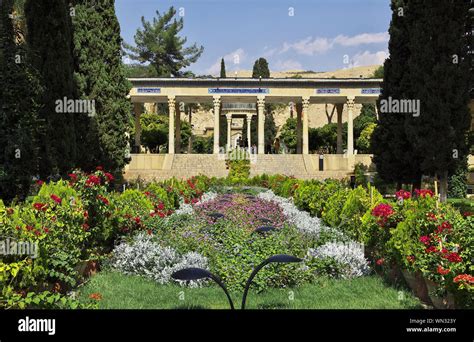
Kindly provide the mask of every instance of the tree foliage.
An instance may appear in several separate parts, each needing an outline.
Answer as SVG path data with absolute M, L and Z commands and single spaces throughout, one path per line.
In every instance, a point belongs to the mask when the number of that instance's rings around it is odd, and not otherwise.
M 125 73 L 121 58 L 121 46 L 120 27 L 115 12 L 113 0 L 77 0 L 75 8 L 77 14 L 73 17 L 74 35 L 75 79 L 77 83 L 79 98 L 95 101 L 96 115 L 91 117 L 81 114 L 76 115 L 79 129 L 77 133 L 83 143 L 78 145 L 81 158 L 76 165 L 88 170 L 92 169 L 99 164 L 119 174 L 125 165 L 127 143 L 125 137 L 131 109 L 130 101 L 126 97 L 131 87 L 125 77 Z
M 134 37 L 135 42 L 135 46 L 124 44 L 128 56 L 133 60 L 143 63 L 148 63 L 154 67 L 158 76 L 163 77 L 168 77 L 172 76 L 179 77 L 188 75 L 181 70 L 196 62 L 203 52 L 204 48 L 195 44 L 185 47 L 188 38 L 179 36 L 184 24 L 183 18 L 176 19 L 176 11 L 173 6 L 169 10 L 162 14 L 156 10 L 157 17 L 151 22 L 145 20 L 143 16 L 141 20 L 143 28 L 138 29 Z
M 33 176 L 37 175 L 38 169 L 38 161 L 37 132 L 39 123 L 37 119 L 39 85 L 36 73 L 32 69 L 25 57 L 26 51 L 23 42 L 15 43 L 14 22 L 9 16 L 12 12 L 13 6 L 13 0 L 3 0 L 0 4 L 0 116 L 0 198 L 8 201 L 17 196 L 22 199 L 27 195 Z M 19 55 L 20 63 L 16 62 Z
M 74 167 L 77 159 L 76 146 L 75 113 L 57 113 L 56 108 L 56 101 L 66 98 L 75 99 L 75 88 L 73 75 L 74 71 L 74 63 L 72 55 L 72 28 L 68 5 L 65 0 L 27 0 L 25 6 L 25 13 L 28 31 L 27 39 L 30 53 L 28 57 L 34 67 L 39 73 L 41 85 L 40 108 L 38 114 L 39 118 L 42 122 L 42 129 L 39 140 L 40 152 L 39 172 L 42 177 L 47 177 L 55 173 L 64 174 Z

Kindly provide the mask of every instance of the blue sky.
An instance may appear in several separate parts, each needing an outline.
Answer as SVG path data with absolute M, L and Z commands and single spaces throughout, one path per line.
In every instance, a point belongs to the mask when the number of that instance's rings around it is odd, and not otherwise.
M 188 68 L 197 74 L 215 74 L 219 72 L 220 58 L 225 57 L 228 75 L 234 70 L 251 69 L 254 61 L 261 56 L 269 60 L 270 70 L 300 70 L 329 71 L 354 66 L 381 64 L 388 55 L 388 30 L 391 14 L 388 0 L 184 0 L 180 1 L 160 0 L 116 0 L 116 12 L 121 25 L 122 36 L 127 43 L 134 43 L 133 38 L 137 28 L 141 27 L 141 15 L 150 21 L 155 15 L 156 9 L 162 13 L 172 6 L 181 10 L 184 18 L 184 27 L 182 34 L 188 38 L 188 43 L 197 43 L 204 46 L 205 50 L 198 62 Z

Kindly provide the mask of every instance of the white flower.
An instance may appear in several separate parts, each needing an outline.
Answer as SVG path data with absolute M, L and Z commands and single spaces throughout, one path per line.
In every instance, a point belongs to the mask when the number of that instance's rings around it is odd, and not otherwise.
M 360 244 L 352 241 L 348 243 L 332 242 L 327 243 L 315 249 L 308 249 L 308 257 L 312 257 L 322 259 L 329 258 L 333 258 L 337 263 L 341 265 L 341 269 L 338 270 L 340 274 L 343 278 L 352 278 L 362 276 L 368 274 L 369 270 L 368 263 L 364 256 L 363 246 Z
M 185 255 L 181 256 L 173 249 L 169 247 L 164 247 L 152 239 L 153 237 L 145 233 L 140 233 L 134 237 L 131 242 L 123 242 L 114 249 L 114 253 L 111 266 L 125 274 L 132 274 L 145 276 L 153 279 L 162 285 L 171 281 L 171 274 L 181 269 L 191 267 L 197 267 L 206 269 L 208 266 L 208 262 L 206 258 L 197 253 L 193 252 L 186 253 Z M 191 281 L 188 285 L 192 287 L 200 286 L 204 281 Z M 178 282 L 183 284 L 185 282 Z

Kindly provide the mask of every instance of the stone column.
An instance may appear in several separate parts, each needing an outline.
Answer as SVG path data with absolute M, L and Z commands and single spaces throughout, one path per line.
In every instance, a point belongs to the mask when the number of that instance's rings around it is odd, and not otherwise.
M 231 139 L 232 121 L 232 114 L 228 113 L 226 114 L 227 124 L 227 150 L 230 150 L 232 144 L 231 143 Z
M 354 153 L 354 145 L 353 124 L 353 115 L 355 104 L 355 99 L 352 95 L 351 97 L 347 97 L 348 119 L 348 130 L 347 135 L 348 133 L 347 142 L 347 154 L 349 155 L 353 155 Z
M 297 119 L 296 128 L 297 142 L 296 153 L 301 155 L 302 151 L 302 120 L 301 116 L 302 112 L 302 106 L 299 102 L 295 104 L 296 112 L 296 121 Z
M 265 140 L 264 133 L 265 115 L 264 110 L 265 112 L 265 97 L 261 96 L 259 96 L 257 100 L 258 114 L 258 154 L 264 154 L 265 152 Z
M 344 104 L 342 103 L 338 103 L 337 105 L 336 103 L 337 117 L 337 154 L 343 154 L 343 141 L 342 134 L 343 126 L 342 119 Z
M 214 132 L 213 153 L 218 155 L 219 151 L 219 126 L 220 110 L 221 100 L 220 96 L 214 96 L 213 98 L 214 112 Z
M 180 103 L 176 111 L 176 118 L 175 116 L 176 127 L 175 131 L 176 137 L 175 148 L 177 153 L 179 154 L 181 151 L 181 112 L 182 108 L 184 111 L 184 103 Z
M 301 113 L 302 119 L 302 131 L 303 129 L 302 138 L 302 154 L 309 154 L 309 117 L 308 119 L 309 113 L 309 97 L 303 97 L 302 100 L 302 109 Z
M 168 153 L 170 154 L 174 154 L 175 152 L 175 115 L 176 109 L 175 96 L 168 96 L 169 116 L 169 136 Z
M 142 113 L 143 109 L 143 104 L 141 103 L 134 103 L 134 107 L 135 127 L 135 135 L 134 152 L 136 153 L 140 153 L 141 139 L 141 128 L 140 117 Z
M 251 126 L 252 114 L 247 114 L 246 119 L 247 117 L 247 142 L 249 150 L 250 152 L 252 147 L 251 140 Z

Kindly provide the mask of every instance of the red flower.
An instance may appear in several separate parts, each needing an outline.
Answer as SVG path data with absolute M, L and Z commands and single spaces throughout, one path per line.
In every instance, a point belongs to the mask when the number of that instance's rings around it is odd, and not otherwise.
M 86 209 L 83 213 L 84 218 L 86 218 L 86 220 L 89 216 L 88 212 Z
M 98 199 L 104 203 L 105 205 L 109 205 L 109 200 L 105 197 L 99 194 L 98 196 L 97 194 L 97 199 Z
M 42 186 L 44 183 L 45 182 L 41 180 L 37 180 L 36 183 L 38 186 Z
M 106 172 L 105 175 L 108 181 L 108 182 L 112 182 L 114 179 L 113 175 L 110 173 Z
M 474 276 L 472 276 L 468 274 L 461 274 L 457 276 L 453 279 L 453 282 L 457 283 L 462 282 L 471 283 L 469 284 L 474 284 Z
M 73 173 L 72 173 L 68 175 L 72 181 L 75 181 L 73 182 L 77 181 L 77 175 Z
M 161 202 L 157 205 L 157 209 L 159 210 L 163 210 L 165 207 L 163 203 Z
M 12 208 L 7 208 L 6 211 L 8 215 L 12 215 L 14 213 L 14 209 Z
M 152 235 L 152 230 L 150 229 L 148 229 L 147 232 L 148 235 Z
M 384 263 L 384 258 L 381 258 L 377 260 L 376 263 L 376 264 L 380 266 L 381 265 Z
M 393 208 L 388 204 L 382 203 L 380 204 L 378 204 L 372 211 L 372 215 L 378 217 L 382 217 L 386 218 L 392 215 L 394 212 Z
M 445 275 L 449 273 L 450 271 L 450 269 L 445 269 L 440 265 L 438 265 L 437 269 L 437 273 L 439 273 L 441 275 Z
M 40 234 L 42 233 L 38 230 L 35 230 L 34 233 L 36 236 L 42 235 Z
M 433 191 L 432 191 L 428 189 L 420 189 L 422 190 L 416 189 L 415 192 L 417 195 L 418 196 L 424 198 L 427 196 L 433 197 L 434 195 Z
M 165 213 L 161 212 L 158 212 L 158 214 L 160 218 L 164 218 L 166 216 Z
M 433 253 L 437 252 L 437 248 L 435 246 L 431 246 L 425 249 L 426 254 L 427 253 Z
M 141 220 L 139 216 L 136 216 L 134 219 L 134 220 L 136 224 L 140 224 L 141 222 Z
M 407 261 L 411 263 L 415 262 L 415 258 L 412 254 L 411 256 L 407 256 Z
M 449 232 L 447 233 L 451 232 L 452 228 L 451 224 L 447 221 L 444 221 L 442 224 L 437 227 L 437 233 L 440 234 L 444 232 L 446 230 Z
M 468 217 L 473 215 L 471 212 L 467 211 L 463 213 L 464 218 L 465 217 Z
M 429 245 L 430 241 L 430 240 L 429 236 L 421 236 L 419 239 L 419 241 L 426 245 L 427 246 Z
M 426 215 L 428 220 L 432 221 L 436 221 L 437 219 L 435 214 L 430 212 L 431 213 L 427 213 Z
M 49 233 L 50 230 L 48 228 L 44 227 L 43 226 L 43 230 L 45 233 Z
M 407 199 L 411 198 L 411 193 L 408 191 L 402 189 L 402 190 L 397 191 L 396 194 L 395 193 L 397 199 Z
M 58 204 L 61 204 L 62 201 L 61 198 L 56 195 L 52 194 L 50 197 L 52 200 Z
M 89 175 L 88 179 L 86 181 L 86 186 L 90 187 L 96 185 L 100 185 L 101 183 L 100 177 L 99 177 L 95 175 Z
M 97 165 L 96 170 L 101 171 L 103 170 L 103 166 L 98 166 Z
M 25 226 L 27 227 L 25 227 L 27 231 L 30 231 L 34 229 L 32 226 L 28 225 Z
M 89 230 L 90 226 L 86 223 L 82 224 L 82 227 L 84 231 L 85 231 Z
M 89 298 L 94 300 L 98 301 L 102 300 L 102 295 L 99 293 L 93 293 L 89 295 Z
M 449 261 L 453 263 L 455 263 L 462 262 L 462 258 L 460 257 L 458 253 L 453 252 L 445 255 L 445 258 Z
M 46 208 L 46 204 L 42 203 L 34 203 L 33 206 L 36 210 L 40 211 L 44 211 L 46 210 L 45 206 Z

